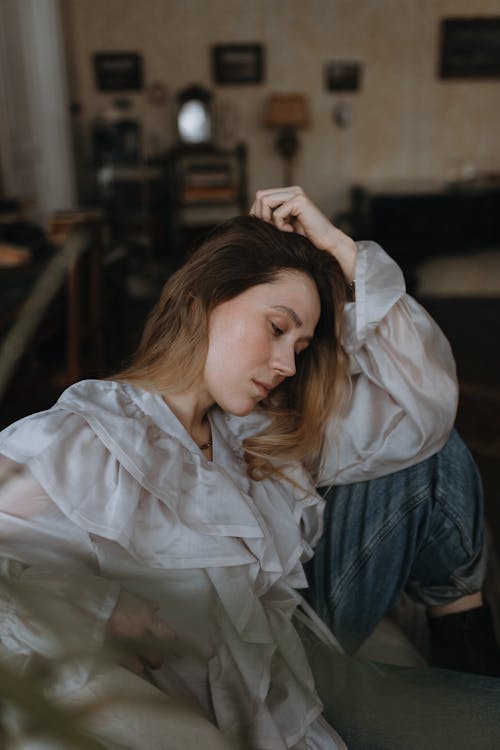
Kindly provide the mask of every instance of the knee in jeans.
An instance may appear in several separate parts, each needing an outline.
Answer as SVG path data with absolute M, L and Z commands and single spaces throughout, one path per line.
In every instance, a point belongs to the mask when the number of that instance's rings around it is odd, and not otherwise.
M 447 603 L 468 594 L 476 593 L 481 590 L 484 580 L 486 565 L 486 551 L 482 524 L 473 534 L 470 528 L 455 516 L 451 516 L 446 512 L 437 511 L 442 515 L 434 525 L 433 532 L 425 546 L 420 550 L 413 567 L 408 588 L 413 598 L 427 605 L 438 605 Z

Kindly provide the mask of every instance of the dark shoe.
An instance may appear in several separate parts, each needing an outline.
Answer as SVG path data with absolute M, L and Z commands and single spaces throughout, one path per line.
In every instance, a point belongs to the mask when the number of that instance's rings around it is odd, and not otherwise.
M 437 617 L 428 617 L 430 639 L 429 644 L 429 661 L 431 666 L 462 672 L 494 676 L 500 676 L 500 648 L 496 639 L 492 616 L 488 606 L 484 605 L 473 609 Z

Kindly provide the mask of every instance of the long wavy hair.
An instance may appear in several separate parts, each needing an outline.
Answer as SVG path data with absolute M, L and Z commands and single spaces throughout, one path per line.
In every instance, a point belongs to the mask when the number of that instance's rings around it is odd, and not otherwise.
M 286 379 L 257 407 L 265 411 L 269 418 L 263 431 L 244 440 L 243 446 L 249 476 L 257 480 L 272 476 L 283 476 L 283 466 L 299 461 L 315 477 L 317 471 L 327 422 L 340 408 L 347 380 L 347 357 L 341 345 L 341 314 L 345 299 L 345 279 L 338 263 L 329 253 L 319 250 L 306 238 L 296 233 L 286 233 L 255 217 L 243 216 L 232 219 L 216 228 L 183 266 L 170 277 L 148 319 L 137 351 L 128 367 L 113 377 L 168 395 L 182 392 L 190 388 L 202 374 L 208 350 L 209 317 L 213 309 L 258 284 L 274 282 L 283 271 L 290 270 L 306 274 L 314 281 L 320 298 L 321 312 L 311 345 L 297 358 L 296 375 Z

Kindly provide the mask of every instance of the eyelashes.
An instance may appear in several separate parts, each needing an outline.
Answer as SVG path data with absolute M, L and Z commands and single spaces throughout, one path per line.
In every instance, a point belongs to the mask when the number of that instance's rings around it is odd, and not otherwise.
M 287 333 L 275 323 L 271 319 L 271 329 L 272 333 L 275 338 L 279 338 Z M 305 346 L 301 346 L 300 350 L 295 350 L 295 357 L 298 357 L 310 347 L 307 343 Z
M 270 321 L 271 326 L 272 334 L 277 338 L 284 336 L 286 332 L 275 323 L 272 321 Z M 295 357 L 297 357 L 308 348 L 308 345 L 305 345 L 297 351 L 295 351 Z

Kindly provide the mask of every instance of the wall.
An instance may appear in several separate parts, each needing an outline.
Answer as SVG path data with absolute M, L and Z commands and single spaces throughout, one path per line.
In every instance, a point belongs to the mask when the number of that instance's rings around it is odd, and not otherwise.
M 500 81 L 444 82 L 436 76 L 440 19 L 449 16 L 500 15 L 500 0 L 283 0 L 64 0 L 63 9 L 73 97 L 82 105 L 81 121 L 86 132 L 90 120 L 101 113 L 114 97 L 95 91 L 90 56 L 97 51 L 140 51 L 144 57 L 147 84 L 158 80 L 167 84 L 169 96 L 166 108 L 155 108 L 144 94 L 133 95 L 134 111 L 145 120 L 148 144 L 167 146 L 174 140 L 173 116 L 175 93 L 186 85 L 196 81 L 213 89 L 219 108 L 236 116 L 236 137 L 247 142 L 250 156 L 249 190 L 281 184 L 282 164 L 273 147 L 273 135 L 261 126 L 263 104 L 268 91 L 306 91 L 311 98 L 312 127 L 301 135 L 302 149 L 296 165 L 295 178 L 329 214 L 346 207 L 349 187 L 353 182 L 406 178 L 449 178 L 467 169 L 500 171 Z M 209 50 L 212 43 L 263 42 L 267 53 L 267 73 L 264 85 L 234 87 L 216 86 L 211 82 Z M 323 63 L 334 60 L 358 60 L 365 65 L 362 92 L 340 96 L 323 89 Z M 333 124 L 332 109 L 339 98 L 351 101 L 353 117 L 351 128 L 341 130 Z

